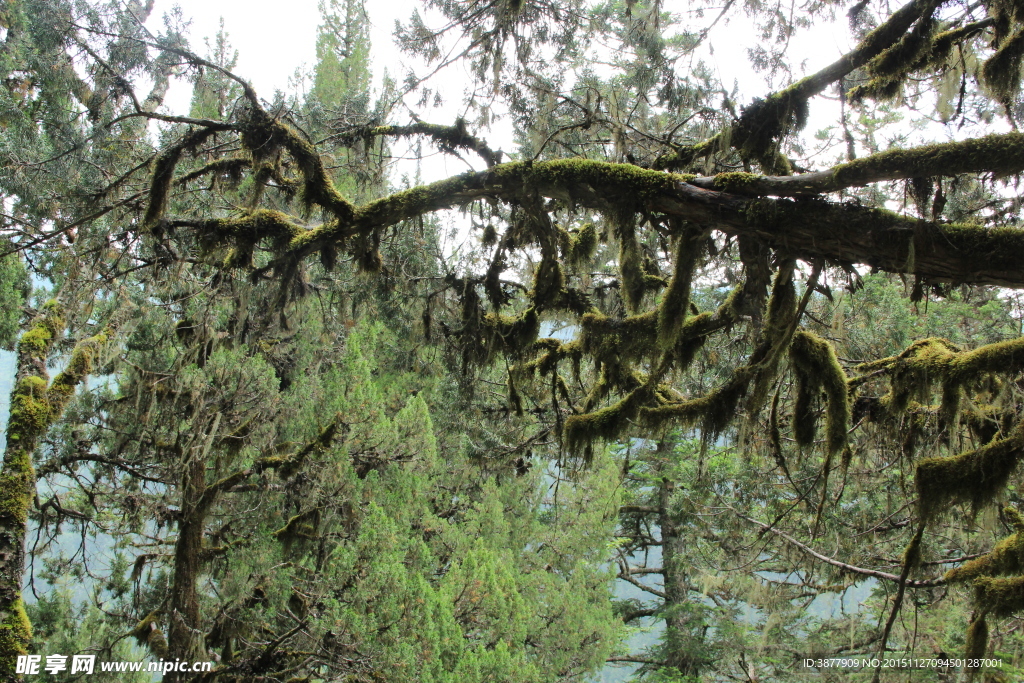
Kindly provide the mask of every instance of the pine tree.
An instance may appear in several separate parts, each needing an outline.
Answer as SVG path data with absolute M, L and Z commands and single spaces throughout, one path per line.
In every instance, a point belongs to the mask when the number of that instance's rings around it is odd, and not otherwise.
M 907 278 L 909 303 L 1001 296 L 975 287 L 1020 288 L 1020 204 L 1002 181 L 1024 171 L 1018 132 L 998 132 L 988 122 L 1016 121 L 1020 82 L 1020 18 L 1012 6 L 990 3 L 963 8 L 915 0 L 898 9 L 850 7 L 856 46 L 835 62 L 741 107 L 716 75 L 700 65 L 685 73 L 673 65 L 695 53 L 715 24 L 678 25 L 659 1 L 586 6 L 580 2 L 430 3 L 447 22 L 433 30 L 419 14 L 400 33 L 403 43 L 439 68 L 449 54 L 447 39 L 475 79 L 465 117 L 441 126 L 382 107 L 368 112 L 353 89 L 366 74 L 359 4 L 325 7 L 322 79 L 346 77 L 348 101 L 267 105 L 239 75 L 184 48 L 172 29 L 157 41 L 142 36 L 128 14 L 91 12 L 91 24 L 41 18 L 71 11 L 47 2 L 38 14 L 6 12 L 7 41 L 38 41 L 5 66 L 5 115 L 19 121 L 19 134 L 38 140 L 27 163 L 8 144 L 5 192 L 18 198 L 18 222 L 56 221 L 53 232 L 8 232 L 27 260 L 55 283 L 56 302 L 39 303 L 19 343 L 20 366 L 3 475 L 2 534 L 11 552 L 0 569 L 5 664 L 23 649 L 29 636 L 19 599 L 22 546 L 35 481 L 32 454 L 62 428 L 56 470 L 93 462 L 92 447 L 119 452 L 103 422 L 114 405 L 123 424 L 145 429 L 143 398 L 154 405 L 152 440 L 132 440 L 130 461 L 103 464 L 121 476 L 152 471 L 168 491 L 164 514 L 174 522 L 173 559 L 162 558 L 172 590 L 151 591 L 133 632 L 153 649 L 164 636 L 175 655 L 199 656 L 199 630 L 229 605 L 204 603 L 209 562 L 276 532 L 291 545 L 279 551 L 325 555 L 320 529 L 337 541 L 345 525 L 319 509 L 322 491 L 291 479 L 292 456 L 322 465 L 341 436 L 370 486 L 392 474 L 382 495 L 402 508 L 402 477 L 413 475 L 390 461 L 411 447 L 391 431 L 399 415 L 424 414 L 415 402 L 378 405 L 388 391 L 351 374 L 360 421 L 351 434 L 291 421 L 302 409 L 274 413 L 292 388 L 318 379 L 361 311 L 404 331 L 397 356 L 425 375 L 446 377 L 442 414 L 468 406 L 473 410 L 455 431 L 485 470 L 524 470 L 553 444 L 557 481 L 606 469 L 606 443 L 666 439 L 695 428 L 706 445 L 730 439 L 750 462 L 769 467 L 734 489 L 737 497 L 764 496 L 765 518 L 741 512 L 759 535 L 788 543 L 799 558 L 780 568 L 876 577 L 892 599 L 858 650 L 883 656 L 893 647 L 912 649 L 899 621 L 938 585 L 964 586 L 974 618 L 960 631 L 964 653 L 990 654 L 1020 606 L 1019 513 L 1012 504 L 1024 430 L 1017 398 L 1021 340 L 925 336 L 865 357 L 845 354 L 815 297 L 859 289 L 869 268 Z M 529 669 L 516 648 L 535 648 L 517 618 L 526 613 L 510 596 L 523 589 L 488 546 L 460 546 L 447 567 L 456 588 L 442 597 L 479 596 L 460 645 L 436 673 L 504 677 L 521 665 L 531 675 L 580 676 L 609 640 L 603 626 L 582 658 L 557 669 Z M 296 662 L 287 639 L 305 637 L 299 612 L 328 613 L 304 593 L 280 607 L 296 577 L 267 575 L 271 588 L 239 584 L 235 604 L 269 613 L 243 624 L 262 630 L 213 638 L 244 671 L 226 664 L 218 676 L 289 672 L 318 661 Z M 344 174 L 332 160 L 344 153 L 349 165 L 387 153 L 382 140 L 419 138 L 445 153 L 478 157 L 483 167 L 428 185 L 393 191 L 369 173 Z M 215 118 L 162 115 L 133 85 L 144 68 L 160 76 L 180 59 L 198 80 L 215 71 L 239 87 L 240 99 Z M 380 527 L 357 542 L 382 544 L 400 594 L 425 601 L 440 589 L 395 560 L 413 551 L 388 507 L 370 500 L 364 513 Z M 848 488 L 867 499 L 853 539 L 891 531 L 885 557 L 866 556 L 864 541 L 836 545 L 833 557 L 779 528 L 834 541 Z M 843 99 L 841 162 L 801 135 L 812 100 L 836 90 Z M 671 667 L 683 676 L 714 671 L 707 639 L 691 639 L 701 620 L 695 602 L 667 611 L 672 639 L 701 644 Z M 437 210 L 463 208 L 480 234 L 480 248 L 446 255 L 426 224 Z M 949 124 L 951 142 L 879 144 L 887 125 L 899 117 L 923 124 L 938 94 L 935 118 Z M 251 515 L 233 533 L 231 516 L 253 509 L 251 496 L 274 469 L 290 517 Z M 493 487 L 483 476 L 462 522 L 504 534 Z M 826 6 L 791 20 L 772 10 L 750 7 L 763 32 L 786 45 L 791 32 L 820 20 Z M 957 520 L 1001 508 L 1004 540 L 965 551 L 972 527 Z M 504 106 L 519 144 L 507 163 L 478 128 Z M 117 376 L 120 390 L 91 406 L 86 394 L 61 418 L 92 369 Z M 593 45 L 617 48 L 615 75 L 597 78 L 587 59 Z M 758 69 L 787 67 L 785 50 L 765 47 L 751 56 Z M 391 645 L 383 635 L 378 662 L 412 661 L 408 643 Z M 146 119 L 171 123 L 154 149 L 138 139 Z M 371 595 L 396 620 L 409 603 Z M 69 44 L 84 45 L 84 76 L 72 68 Z M 100 430 L 74 450 L 74 424 Z M 62 355 L 68 367 L 50 383 L 46 363 Z M 890 479 L 860 476 L 860 462 L 881 468 Z M 40 116 L 17 104 L 33 97 L 37 74 Z M 430 628 L 454 634 L 439 606 Z M 427 105 L 434 85 L 408 78 Z M 77 231 L 61 252 L 38 248 Z M 694 592 L 678 571 L 671 591 Z M 278 429 L 295 450 L 276 453 Z M 694 293 L 709 282 L 720 283 L 712 297 Z M 687 449 L 672 456 L 685 466 L 695 454 Z

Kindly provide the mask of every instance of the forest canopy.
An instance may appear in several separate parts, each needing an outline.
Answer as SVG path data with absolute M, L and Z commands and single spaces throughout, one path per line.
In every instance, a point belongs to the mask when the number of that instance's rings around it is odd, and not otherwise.
M 0 485 L 0 680 L 21 680 L 17 657 L 30 653 L 213 663 L 210 672 L 165 672 L 164 681 L 586 681 L 597 675 L 659 682 L 837 680 L 1020 680 L 1024 596 L 1024 515 L 1018 490 L 1024 447 L 1024 229 L 1021 225 L 1024 7 L 1011 1 L 810 2 L 798 7 L 761 2 L 426 1 L 393 35 L 419 69 L 374 82 L 367 7 L 361 0 L 325 0 L 307 89 L 268 98 L 250 85 L 224 30 L 200 46 L 179 11 L 157 20 L 152 1 L 10 0 L 0 10 L 0 341 L 16 358 Z M 760 37 L 745 57 L 772 87 L 748 94 L 708 64 L 712 35 L 742 23 Z M 797 63 L 792 46 L 825 26 L 849 36 L 850 49 L 832 61 Z M 833 671 L 804 661 L 853 656 L 934 658 L 935 667 Z M 407 149 L 427 168 L 437 152 L 470 169 L 431 183 L 392 170 Z M 173 84 L 192 88 L 189 112 L 173 111 L 164 103 Z M 462 101 L 458 119 L 433 120 L 442 99 Z M 487 139 L 510 128 L 514 149 Z M 453 72 L 468 74 L 464 92 L 452 91 Z

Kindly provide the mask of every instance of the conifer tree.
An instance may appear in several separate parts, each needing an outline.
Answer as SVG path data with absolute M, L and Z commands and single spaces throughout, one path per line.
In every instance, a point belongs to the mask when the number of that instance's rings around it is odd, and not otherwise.
M 963 7 L 930 0 L 913 0 L 896 9 L 860 3 L 848 7 L 855 44 L 844 56 L 743 105 L 696 56 L 719 20 L 701 16 L 682 26 L 661 2 L 431 2 L 444 24 L 417 14 L 398 36 L 434 69 L 458 59 L 475 78 L 465 118 L 438 124 L 385 107 L 358 111 L 324 95 L 327 82 L 344 73 L 350 89 L 365 79 L 359 4 L 325 7 L 325 16 L 352 19 L 343 32 L 326 20 L 322 37 L 321 109 L 263 101 L 242 76 L 185 48 L 173 26 L 157 38 L 144 33 L 133 14 L 39 1 L 5 10 L 5 45 L 39 44 L 4 57 L 4 108 L 20 136 L 39 142 L 24 159 L 6 132 L 4 191 L 18 204 L 7 234 L 31 266 L 53 281 L 57 296 L 26 318 L 4 472 L 2 536 L 9 550 L 0 574 L 1 663 L 9 667 L 30 637 L 19 601 L 22 546 L 35 484 L 34 462 L 73 469 L 120 452 L 104 421 L 115 414 L 144 430 L 145 405 L 159 406 L 148 440 L 131 441 L 131 459 L 100 463 L 121 478 L 151 477 L 167 488 L 166 523 L 174 522 L 173 555 L 164 561 L 163 585 L 132 604 L 150 606 L 130 631 L 149 647 L 195 658 L 213 641 L 228 660 L 214 677 L 290 674 L 305 667 L 364 661 L 348 644 L 301 650 L 287 644 L 334 607 L 311 588 L 281 608 L 286 589 L 239 585 L 232 604 L 216 601 L 216 558 L 278 538 L 320 560 L 355 538 L 353 576 L 361 576 L 359 544 L 383 543 L 392 561 L 415 550 L 398 538 L 406 525 L 371 500 L 352 523 L 324 514 L 321 491 L 291 471 L 292 457 L 322 467 L 340 438 L 369 483 L 394 475 L 383 495 L 400 496 L 406 469 L 389 460 L 412 446 L 392 433 L 394 422 L 425 414 L 417 402 L 347 407 L 372 434 L 304 423 L 279 454 L 276 432 L 294 429 L 283 407 L 292 385 L 320 377 L 360 309 L 404 324 L 402 360 L 451 382 L 444 406 L 473 406 L 479 419 L 463 422 L 471 455 L 493 469 L 524 470 L 550 446 L 559 480 L 574 470 L 605 472 L 604 445 L 697 430 L 706 445 L 729 439 L 750 461 L 774 464 L 732 492 L 767 500 L 746 522 L 794 549 L 788 572 L 821 569 L 874 577 L 890 594 L 881 619 L 856 650 L 883 656 L 893 648 L 914 651 L 900 620 L 942 585 L 974 615 L 961 631 L 963 653 L 989 655 L 1022 606 L 1015 490 L 1024 437 L 1018 395 L 1022 343 L 1017 329 L 1003 338 L 922 336 L 865 356 L 846 355 L 828 320 L 842 319 L 836 294 L 845 285 L 853 306 L 868 269 L 906 278 L 908 306 L 961 297 L 996 306 L 1012 296 L 983 289 L 1024 287 L 1020 217 L 1012 182 L 1024 169 L 1023 138 L 1014 130 L 1019 105 L 1021 17 L 1013 6 L 992 2 Z M 455 607 L 473 584 L 494 587 L 461 625 L 468 649 L 448 654 L 437 674 L 503 678 L 539 640 L 517 626 L 516 585 L 485 546 L 465 548 L 425 587 L 408 564 L 385 563 L 407 595 L 428 604 L 450 573 Z M 382 158 L 395 138 L 411 138 L 474 161 L 476 170 L 401 191 L 340 171 L 332 160 Z M 179 68 L 200 82 L 214 72 L 240 90 L 231 107 L 180 117 L 156 110 L 168 74 Z M 815 541 L 843 526 L 847 494 L 867 499 L 850 539 L 888 533 L 885 557 L 862 556 L 865 540 L 821 553 Z M 470 216 L 480 247 L 446 254 L 430 231 L 430 215 L 457 207 Z M 832 92 L 843 100 L 833 152 L 802 135 L 811 105 Z M 795 19 L 751 5 L 759 29 L 785 47 L 791 33 L 823 20 L 833 8 L 817 5 Z M 274 613 L 244 622 L 259 633 L 199 633 L 234 605 Z M 498 538 L 504 512 L 482 478 L 463 524 L 486 518 Z M 530 675 L 580 676 L 609 642 L 606 629 L 594 627 L 586 656 Z M 498 151 L 486 142 L 484 123 L 505 110 L 516 127 L 518 149 Z M 64 415 L 94 364 L 127 391 L 98 399 L 89 391 Z M 970 517 L 1001 509 L 1002 539 L 974 546 Z M 274 529 L 270 509 L 235 522 L 249 499 L 278 500 L 292 514 Z M 899 117 L 931 138 L 883 144 L 886 122 Z M 611 78 L 594 75 L 588 50 L 600 44 L 619 50 Z M 382 635 L 365 675 L 410 655 Z M 786 70 L 786 50 L 763 47 L 752 54 L 754 67 Z M 586 566 L 551 564 L 552 575 L 593 588 Z M 671 662 L 680 675 L 704 674 L 713 656 Z M 411 76 L 405 94 L 433 102 L 437 86 Z M 384 603 L 398 631 L 414 637 L 401 603 Z M 669 610 L 669 642 L 691 628 L 682 611 Z M 154 118 L 168 124 L 151 147 L 142 124 Z M 97 430 L 84 448 L 74 449 L 74 424 Z M 135 92 L 145 70 L 157 85 L 149 99 Z M 58 356 L 69 364 L 51 383 L 44 370 Z M 287 560 L 315 584 L 319 566 Z M 455 634 L 440 611 L 428 628 Z M 707 451 L 671 451 L 685 465 Z M 384 531 L 364 534 L 358 519 L 372 519 Z M 942 134 L 927 129 L 933 99 Z M 721 284 L 712 297 L 695 294 L 710 281 Z M 677 572 L 671 591 L 693 593 Z M 866 462 L 893 479 L 865 475 Z M 133 505 L 115 486 L 110 499 Z

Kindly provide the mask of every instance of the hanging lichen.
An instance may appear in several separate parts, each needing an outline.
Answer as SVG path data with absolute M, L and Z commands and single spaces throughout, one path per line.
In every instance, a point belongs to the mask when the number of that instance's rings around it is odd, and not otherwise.
M 826 421 L 826 447 L 829 453 L 837 453 L 846 448 L 851 409 L 848 395 L 846 374 L 839 362 L 833 347 L 829 342 L 808 331 L 798 331 L 794 336 L 789 350 L 797 386 L 797 397 L 794 412 L 794 434 L 800 447 L 808 447 L 813 443 L 815 432 L 815 421 L 813 413 L 813 403 L 819 393 L 823 390 L 827 400 Z
M 690 302 L 691 283 L 698 260 L 702 254 L 707 235 L 702 229 L 688 228 L 678 238 L 676 247 L 675 268 L 672 279 L 658 308 L 658 340 L 661 348 L 668 348 L 678 343 L 680 331 L 686 319 Z
M 572 235 L 569 248 L 568 261 L 569 265 L 575 268 L 580 268 L 587 264 L 593 257 L 596 252 L 598 244 L 598 237 L 597 230 L 593 223 L 588 222 L 581 227 L 578 232 Z
M 1004 513 L 1014 530 L 1012 534 L 995 545 L 992 550 L 981 557 L 969 561 L 959 567 L 949 570 L 945 575 L 945 580 L 952 583 L 972 580 L 984 576 L 995 576 L 1024 573 L 1024 519 L 1014 507 L 1006 506 Z
M 919 498 L 920 513 L 923 519 L 930 519 L 953 503 L 970 503 L 975 511 L 998 496 L 1024 456 L 1024 424 L 1020 424 L 1005 438 L 996 440 L 979 448 L 950 457 L 932 457 L 921 460 L 916 466 L 916 486 Z

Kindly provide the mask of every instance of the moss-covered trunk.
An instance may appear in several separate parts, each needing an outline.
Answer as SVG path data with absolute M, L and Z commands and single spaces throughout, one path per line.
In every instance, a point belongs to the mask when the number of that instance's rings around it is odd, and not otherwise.
M 48 384 L 47 360 L 54 343 L 64 326 L 58 302 L 50 301 L 30 324 L 18 343 L 16 383 L 12 393 L 10 413 L 6 434 L 7 441 L 0 478 L 0 681 L 18 681 L 21 677 L 15 673 L 17 656 L 27 652 L 32 633 L 21 596 L 22 579 L 25 563 L 25 538 L 28 515 L 36 493 L 36 478 L 32 457 L 39 440 L 61 415 L 79 383 L 90 373 L 95 349 L 107 339 L 104 332 L 77 345 L 64 371 Z
M 29 508 L 34 499 L 36 479 L 31 457 L 37 441 L 52 419 L 46 397 L 48 380 L 46 360 L 55 338 L 63 326 L 56 303 L 50 303 L 30 325 L 19 341 L 16 380 L 11 400 L 2 470 L 0 474 L 0 676 L 0 680 L 11 681 L 20 679 L 15 670 L 17 656 L 26 653 L 32 634 L 21 596 L 25 554 L 24 545 Z

